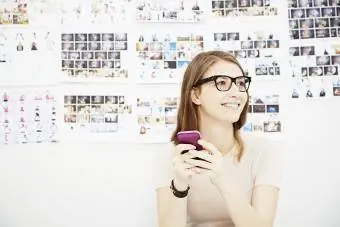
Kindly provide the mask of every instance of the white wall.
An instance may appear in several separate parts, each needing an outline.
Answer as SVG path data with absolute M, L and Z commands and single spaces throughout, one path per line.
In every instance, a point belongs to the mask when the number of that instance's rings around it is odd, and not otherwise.
M 48 144 L 1 147 L 0 158 L 0 227 L 72 227 L 76 226 L 89 227 L 97 226 L 152 227 L 157 227 L 155 191 L 152 186 L 152 160 L 154 153 L 162 151 L 162 145 L 152 145 L 74 144 Z M 338 154 L 337 133 L 340 124 L 338 101 L 330 100 L 318 103 L 314 102 L 291 105 L 291 119 L 286 127 L 286 165 L 277 218 L 277 227 L 299 227 L 303 226 L 314 227 L 330 227 L 339 226 L 340 220 L 338 213 L 340 206 L 340 198 L 337 194 L 340 190 L 340 158 Z M 304 109 L 303 115 L 297 116 L 295 112 Z

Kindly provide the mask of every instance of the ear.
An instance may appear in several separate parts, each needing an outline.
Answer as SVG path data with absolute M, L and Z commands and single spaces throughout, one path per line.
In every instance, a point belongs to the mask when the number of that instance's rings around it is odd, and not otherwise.
M 201 103 L 199 99 L 199 91 L 197 89 L 193 88 L 191 91 L 191 99 L 194 104 L 198 105 L 202 104 Z

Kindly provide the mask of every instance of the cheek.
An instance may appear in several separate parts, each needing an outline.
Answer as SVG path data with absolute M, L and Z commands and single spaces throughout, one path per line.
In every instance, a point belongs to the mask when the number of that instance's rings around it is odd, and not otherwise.
M 245 92 L 244 93 L 243 92 L 241 96 L 240 96 L 242 99 L 242 105 L 244 106 L 249 98 L 248 94 Z

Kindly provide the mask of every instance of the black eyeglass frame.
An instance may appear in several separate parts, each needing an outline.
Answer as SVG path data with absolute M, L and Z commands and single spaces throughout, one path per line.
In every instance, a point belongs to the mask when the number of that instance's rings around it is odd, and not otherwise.
M 245 89 L 245 91 L 239 91 L 242 92 L 247 92 L 250 86 L 251 82 L 251 77 L 243 75 L 243 76 L 236 77 L 232 77 L 225 75 L 215 75 L 210 77 L 209 77 L 198 80 L 193 87 L 197 87 L 209 82 L 214 81 L 215 87 L 220 91 L 226 91 L 230 90 L 231 87 L 233 83 L 237 86 L 236 84 L 236 80 L 240 78 L 246 78 L 248 81 L 248 85 Z M 217 83 L 217 79 L 221 77 L 225 77 L 230 79 L 231 81 L 229 88 L 226 90 L 220 90 L 218 87 Z

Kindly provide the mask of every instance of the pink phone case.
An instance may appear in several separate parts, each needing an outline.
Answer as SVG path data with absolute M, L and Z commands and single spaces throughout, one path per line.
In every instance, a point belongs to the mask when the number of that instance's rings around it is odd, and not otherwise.
M 182 131 L 177 133 L 177 138 L 179 142 L 179 143 L 184 144 L 190 144 L 196 146 L 196 150 L 203 150 L 202 146 L 197 143 L 197 142 L 201 137 L 199 132 L 194 130 L 192 131 Z
M 196 142 L 200 139 L 201 139 L 201 136 L 199 132 L 194 130 L 192 131 L 182 131 L 177 133 L 177 138 L 180 144 L 190 144 L 196 146 L 196 150 L 199 150 L 197 151 L 203 150 L 203 147 Z M 202 159 L 198 157 L 194 157 L 193 159 L 209 162 L 204 159 Z M 188 152 L 188 150 L 184 150 L 181 154 L 184 154 Z M 203 167 L 198 167 L 201 168 Z

